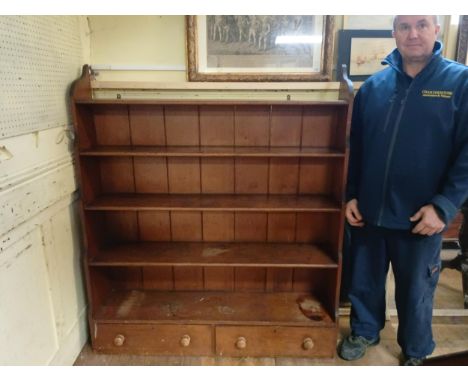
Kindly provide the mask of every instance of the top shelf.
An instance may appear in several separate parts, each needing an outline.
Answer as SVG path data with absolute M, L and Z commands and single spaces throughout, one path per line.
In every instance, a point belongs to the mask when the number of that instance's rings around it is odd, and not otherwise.
M 256 105 L 301 106 L 347 106 L 349 102 L 341 100 L 319 101 L 298 101 L 276 100 L 214 100 L 202 99 L 192 100 L 194 99 L 187 100 L 177 99 L 179 100 L 169 99 L 81 99 L 83 100 L 78 99 L 74 101 L 76 104 L 91 105 L 203 105 L 250 105 L 248 106 Z
M 95 148 L 85 150 L 80 153 L 81 156 L 133 156 L 137 157 L 141 156 L 162 157 L 292 157 L 343 158 L 346 154 L 337 150 L 325 148 L 318 148 L 306 147 L 302 148 L 294 147 L 242 147 L 220 146 L 123 146 L 100 146 Z

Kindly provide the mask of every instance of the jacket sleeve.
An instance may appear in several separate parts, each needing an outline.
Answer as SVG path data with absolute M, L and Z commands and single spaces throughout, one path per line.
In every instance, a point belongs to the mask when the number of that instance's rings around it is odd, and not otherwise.
M 430 202 L 438 208 L 442 215 L 443 220 L 447 224 L 454 218 L 457 212 L 468 197 L 468 81 L 466 81 L 467 85 L 463 95 L 456 111 L 454 121 L 456 125 L 454 139 L 454 152 L 453 159 L 449 168 L 440 194 L 435 195 Z
M 362 136 L 361 138 L 362 130 L 362 121 L 361 110 L 362 94 L 361 89 L 357 92 L 354 102 L 351 122 L 350 139 L 349 161 L 347 178 L 346 195 L 346 202 L 358 197 L 359 190 L 362 156 Z

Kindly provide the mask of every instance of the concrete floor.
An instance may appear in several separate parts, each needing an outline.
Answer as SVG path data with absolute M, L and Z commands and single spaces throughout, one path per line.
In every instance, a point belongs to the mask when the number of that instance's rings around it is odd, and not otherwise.
M 215 357 L 172 357 L 117 355 L 105 355 L 93 353 L 89 344 L 85 346 L 74 365 L 170 365 L 174 366 L 191 365 L 285 365 L 293 366 L 298 365 L 326 365 L 330 366 L 349 365 L 373 365 L 377 366 L 384 365 L 391 366 L 399 364 L 400 349 L 396 342 L 396 334 L 398 323 L 393 301 L 393 286 L 390 278 L 388 288 L 389 292 L 388 303 L 390 318 L 381 334 L 381 341 L 377 346 L 370 348 L 365 356 L 360 360 L 349 362 L 342 360 L 336 356 L 334 359 L 320 360 L 305 358 L 237 358 Z M 437 346 L 432 356 L 436 356 L 468 350 L 468 310 L 463 309 L 463 299 L 461 279 L 460 273 L 454 270 L 446 269 L 441 274 L 438 287 L 436 291 L 433 324 L 433 332 Z M 340 319 L 340 337 L 346 336 L 349 332 L 349 318 L 346 314 L 346 309 L 342 309 L 343 315 Z

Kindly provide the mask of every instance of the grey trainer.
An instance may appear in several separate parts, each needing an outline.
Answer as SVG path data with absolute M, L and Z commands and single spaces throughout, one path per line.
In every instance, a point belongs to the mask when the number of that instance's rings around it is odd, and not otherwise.
M 425 358 L 407 357 L 405 357 L 402 363 L 402 366 L 422 366 L 425 359 Z
M 350 361 L 359 359 L 363 357 L 368 347 L 376 345 L 379 343 L 380 339 L 379 337 L 369 340 L 361 336 L 350 335 L 342 341 L 338 350 L 338 354 L 342 359 Z

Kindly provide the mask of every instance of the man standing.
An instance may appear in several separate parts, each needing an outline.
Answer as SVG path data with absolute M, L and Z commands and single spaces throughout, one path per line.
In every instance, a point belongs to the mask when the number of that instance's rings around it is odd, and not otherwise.
M 340 357 L 347 360 L 362 358 L 368 347 L 379 343 L 379 333 L 385 324 L 385 282 L 390 262 L 395 276 L 395 298 L 399 321 L 397 339 L 403 354 L 403 365 L 418 365 L 436 347 L 431 334 L 433 297 L 440 270 L 441 233 L 454 216 L 468 195 L 468 67 L 441 57 L 442 44 L 436 40 L 440 27 L 435 16 L 395 16 L 393 32 L 397 47 L 383 62 L 389 66 L 369 78 L 361 87 L 355 98 L 352 121 L 347 195 L 346 218 L 352 227 L 350 300 L 351 304 L 351 335 L 344 339 L 338 350 Z

